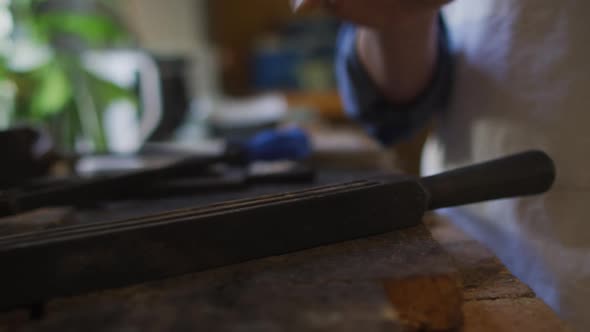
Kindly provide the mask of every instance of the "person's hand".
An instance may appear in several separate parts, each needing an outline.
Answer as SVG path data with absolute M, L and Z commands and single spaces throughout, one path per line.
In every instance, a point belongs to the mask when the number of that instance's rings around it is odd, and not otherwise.
M 322 7 L 340 18 L 368 27 L 380 29 L 385 29 L 421 20 L 424 16 L 431 16 L 438 11 L 439 7 L 453 0 L 291 0 L 291 5 L 294 11 L 298 12 Z

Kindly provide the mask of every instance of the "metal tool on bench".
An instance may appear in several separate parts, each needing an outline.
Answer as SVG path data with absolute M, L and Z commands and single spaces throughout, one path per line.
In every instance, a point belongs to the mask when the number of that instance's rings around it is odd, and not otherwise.
M 318 187 L 305 190 L 222 203 L 194 209 L 187 209 L 122 221 L 59 228 L 33 233 L 0 238 L 0 263 L 4 267 L 0 277 L 0 309 L 40 302 L 58 296 L 66 296 L 99 289 L 111 288 L 223 266 L 263 257 L 282 254 L 314 247 L 378 234 L 419 224 L 425 211 L 488 200 L 543 193 L 551 187 L 555 177 L 554 163 L 545 153 L 533 151 L 420 179 L 402 175 L 392 175 Z
M 0 196 L 0 217 L 48 206 L 75 205 L 82 205 L 108 199 L 130 199 L 158 195 L 166 196 L 177 193 L 187 193 L 190 189 L 194 193 L 200 189 L 211 189 L 211 184 L 219 186 L 245 184 L 250 180 L 263 181 L 263 178 L 245 175 L 240 179 L 220 178 L 210 183 L 192 180 L 192 188 L 188 183 L 183 186 L 169 182 L 174 179 L 212 175 L 206 171 L 210 166 L 220 163 L 244 166 L 254 161 L 277 160 L 297 160 L 307 157 L 311 152 L 309 140 L 304 132 L 296 128 L 286 130 L 262 132 L 247 142 L 229 144 L 224 153 L 219 155 L 203 157 L 201 156 L 189 157 L 165 167 L 135 171 L 88 179 L 78 178 L 51 186 L 19 191 L 7 192 Z M 282 175 L 285 182 L 296 181 L 307 181 L 314 177 L 310 169 L 297 168 L 297 172 L 286 172 L 273 176 L 269 175 L 265 178 L 277 180 Z

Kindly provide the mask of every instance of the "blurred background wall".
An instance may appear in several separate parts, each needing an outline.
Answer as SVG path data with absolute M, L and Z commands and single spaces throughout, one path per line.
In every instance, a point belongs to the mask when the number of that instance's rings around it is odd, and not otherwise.
M 207 21 L 206 0 L 122 0 L 120 4 L 122 11 L 134 33 L 143 47 L 158 54 L 189 55 L 205 43 L 207 31 Z

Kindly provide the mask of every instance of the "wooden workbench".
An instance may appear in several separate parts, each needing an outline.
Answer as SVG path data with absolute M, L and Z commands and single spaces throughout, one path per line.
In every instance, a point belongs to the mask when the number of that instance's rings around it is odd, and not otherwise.
M 12 311 L 0 314 L 0 331 L 313 331 L 434 331 L 461 329 L 465 331 L 567 331 L 566 327 L 532 291 L 508 272 L 493 254 L 438 216 L 427 216 L 424 225 L 387 234 L 265 259 L 121 289 L 105 291 L 72 298 L 53 300 L 40 307 Z
M 491 251 L 465 234 L 448 220 L 438 215 L 430 215 L 425 218 L 425 223 L 435 239 L 454 260 L 462 282 L 464 325 L 462 330 L 487 332 L 498 331 L 570 331 L 569 327 L 555 315 L 553 311 L 527 286 L 510 273 L 507 269 Z

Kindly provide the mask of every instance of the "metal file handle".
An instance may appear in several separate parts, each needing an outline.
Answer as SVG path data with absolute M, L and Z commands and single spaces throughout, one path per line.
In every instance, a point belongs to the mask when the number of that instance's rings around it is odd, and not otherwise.
M 528 151 L 522 153 L 502 158 L 424 178 L 420 181 L 430 196 L 428 209 L 433 210 L 446 207 L 450 207 L 491 200 L 521 196 L 540 194 L 549 190 L 554 182 L 556 175 L 556 170 L 553 160 L 545 153 L 541 151 Z

